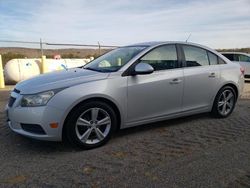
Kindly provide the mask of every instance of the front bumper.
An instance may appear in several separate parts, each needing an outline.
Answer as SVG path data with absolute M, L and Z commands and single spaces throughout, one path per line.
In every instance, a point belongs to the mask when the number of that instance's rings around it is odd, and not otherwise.
M 15 132 L 22 135 L 36 139 L 40 140 L 55 141 L 61 141 L 62 139 L 63 115 L 63 110 L 57 109 L 57 108 L 46 105 L 47 106 L 33 107 L 21 107 L 19 104 L 21 99 L 21 95 L 12 92 L 10 96 L 15 97 L 16 100 L 10 108 L 7 104 L 5 111 L 6 109 L 7 118 L 7 122 L 10 128 Z M 40 125 L 40 127 L 44 130 L 44 134 L 37 134 L 37 133 L 25 130 L 22 126 L 23 124 L 36 125 Z M 51 128 L 50 125 L 52 123 L 58 123 L 59 126 L 56 128 Z

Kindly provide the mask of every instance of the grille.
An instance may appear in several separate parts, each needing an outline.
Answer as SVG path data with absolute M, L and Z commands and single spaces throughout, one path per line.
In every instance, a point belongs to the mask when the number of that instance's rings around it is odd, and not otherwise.
M 12 107 L 16 99 L 17 98 L 15 98 L 11 96 L 9 99 L 8 106 L 11 107 Z
M 21 123 L 21 125 L 22 129 L 28 132 L 41 135 L 45 135 L 46 134 L 42 127 L 40 125 L 36 124 L 25 124 Z

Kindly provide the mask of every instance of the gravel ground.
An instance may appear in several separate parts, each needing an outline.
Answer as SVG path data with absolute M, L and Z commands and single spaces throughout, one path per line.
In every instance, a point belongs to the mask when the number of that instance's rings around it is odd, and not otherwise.
M 234 112 L 228 119 L 215 119 L 210 117 L 209 114 L 203 114 L 141 126 L 120 131 L 114 137 L 107 145 L 93 150 L 83 151 L 77 150 L 65 143 L 43 142 L 37 141 L 20 136 L 10 131 L 5 122 L 4 107 L 7 101 L 9 91 L 0 91 L 0 183 L 0 187 L 214 187 L 250 187 L 250 99 L 250 92 L 249 88 L 250 84 L 246 84 L 248 85 L 242 100 L 239 100 Z

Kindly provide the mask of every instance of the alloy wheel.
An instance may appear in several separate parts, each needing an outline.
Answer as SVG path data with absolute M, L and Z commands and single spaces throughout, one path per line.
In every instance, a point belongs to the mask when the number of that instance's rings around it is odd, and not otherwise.
M 233 109 L 235 100 L 235 98 L 234 94 L 231 90 L 227 89 L 223 91 L 220 96 L 219 99 L 217 107 L 220 114 L 224 116 L 228 115 Z
M 75 128 L 76 134 L 78 138 L 82 143 L 89 144 L 96 144 L 100 142 L 105 138 L 106 138 L 109 133 L 111 129 L 111 120 L 110 116 L 107 111 L 101 108 L 90 108 L 82 113 L 77 119 Z

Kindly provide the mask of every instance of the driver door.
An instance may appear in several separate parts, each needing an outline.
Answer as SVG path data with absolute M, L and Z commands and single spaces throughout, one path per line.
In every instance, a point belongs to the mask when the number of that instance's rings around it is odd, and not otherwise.
M 170 114 L 173 114 L 181 111 L 182 107 L 183 83 L 183 69 L 179 67 L 180 62 L 178 62 L 176 46 L 171 44 L 158 47 L 152 50 L 141 58 L 138 62 L 148 63 L 154 68 L 154 72 L 146 75 L 142 75 L 128 76 L 128 111 L 127 124 L 140 121 L 148 120 L 156 118 L 160 118 Z

